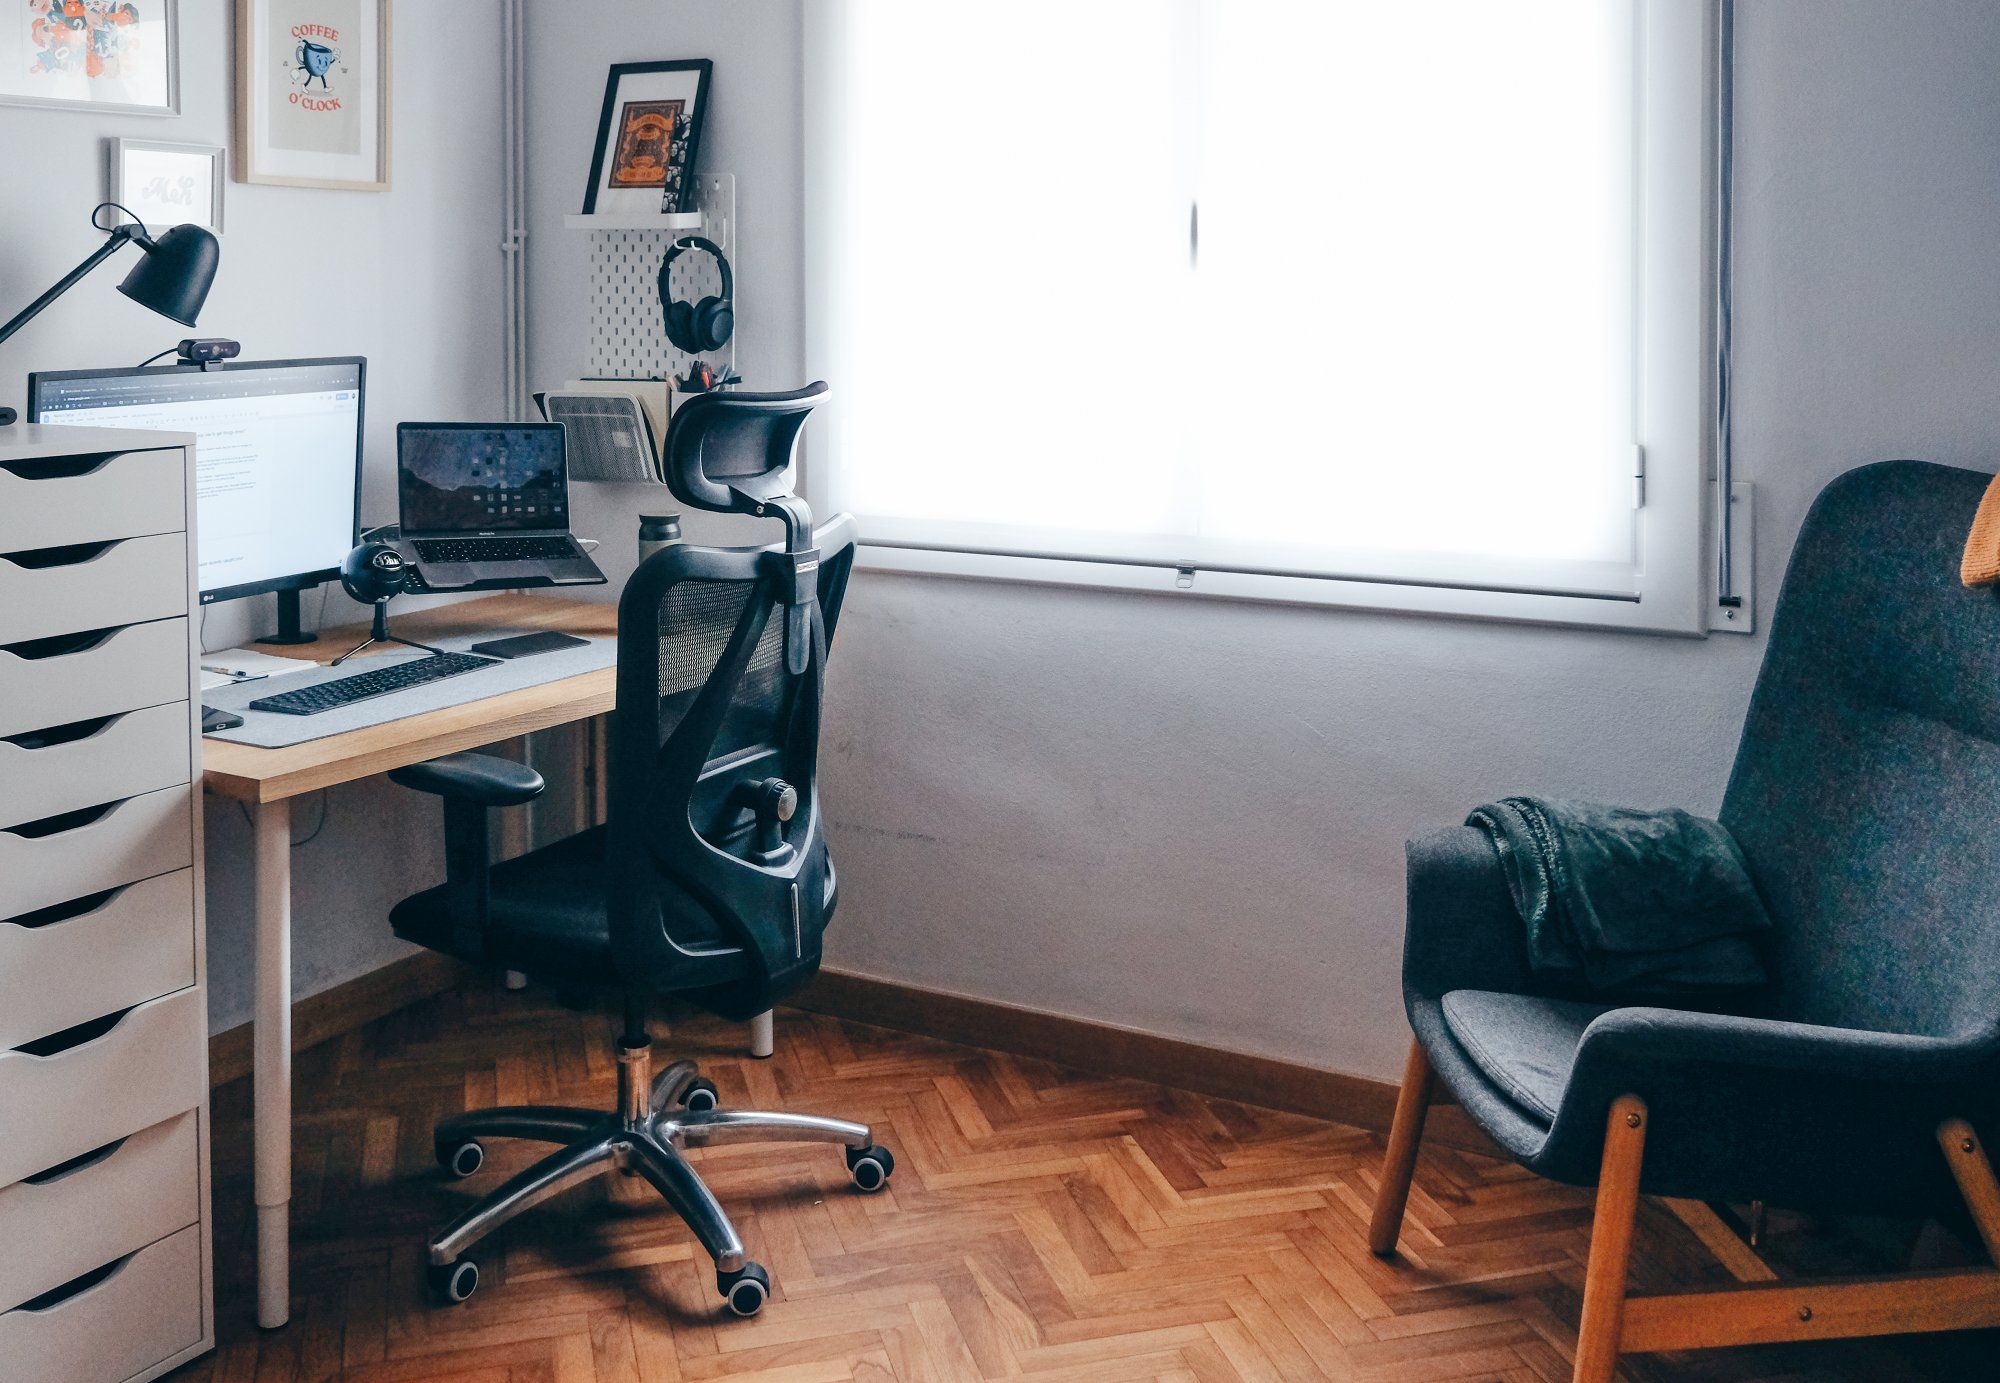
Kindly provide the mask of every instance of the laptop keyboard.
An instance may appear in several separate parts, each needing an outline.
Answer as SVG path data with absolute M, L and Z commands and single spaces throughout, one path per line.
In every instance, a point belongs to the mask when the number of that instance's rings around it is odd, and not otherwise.
M 578 556 L 578 551 L 572 539 L 566 536 L 542 536 L 538 537 L 488 537 L 416 540 L 413 544 L 420 560 L 433 563 L 535 561 L 565 560 Z

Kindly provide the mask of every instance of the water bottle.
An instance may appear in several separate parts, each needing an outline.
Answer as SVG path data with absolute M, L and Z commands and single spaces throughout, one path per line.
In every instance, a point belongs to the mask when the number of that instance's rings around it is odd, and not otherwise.
M 661 515 L 640 515 L 638 549 L 639 559 L 641 563 L 665 548 L 683 541 L 679 514 Z

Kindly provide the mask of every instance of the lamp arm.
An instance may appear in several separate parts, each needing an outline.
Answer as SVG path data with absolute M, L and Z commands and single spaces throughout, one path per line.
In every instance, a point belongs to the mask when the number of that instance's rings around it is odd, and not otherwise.
M 125 244 L 130 241 L 144 239 L 142 228 L 130 223 L 124 223 L 111 230 L 105 242 L 68 274 L 0 328 L 0 342 L 4 342 Z

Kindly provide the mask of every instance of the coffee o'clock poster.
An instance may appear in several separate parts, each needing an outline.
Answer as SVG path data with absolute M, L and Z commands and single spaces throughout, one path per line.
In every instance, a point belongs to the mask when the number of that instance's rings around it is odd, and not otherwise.
M 365 190 L 386 190 L 389 184 L 389 72 L 390 0 L 238 0 L 238 79 L 239 151 L 235 169 L 239 181 Z

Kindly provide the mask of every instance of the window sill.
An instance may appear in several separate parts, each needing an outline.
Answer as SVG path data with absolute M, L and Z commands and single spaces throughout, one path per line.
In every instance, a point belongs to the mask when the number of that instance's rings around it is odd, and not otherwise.
M 1705 613 L 1696 601 L 1641 597 L 1619 598 L 1205 570 L 1188 571 L 1156 566 L 869 544 L 864 537 L 857 548 L 856 565 L 859 570 L 1144 593 L 1180 599 L 1218 599 L 1700 637 L 1707 634 Z

